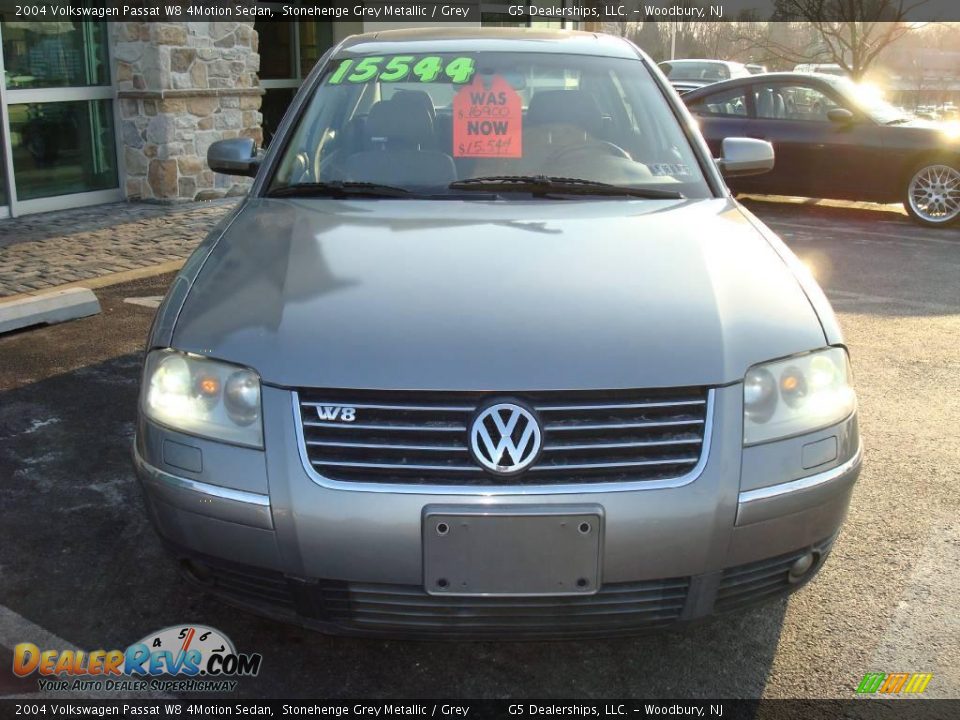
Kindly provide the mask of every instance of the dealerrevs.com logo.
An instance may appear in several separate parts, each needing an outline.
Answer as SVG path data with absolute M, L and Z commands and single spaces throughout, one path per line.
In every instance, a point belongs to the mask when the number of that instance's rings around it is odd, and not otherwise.
M 232 691 L 237 687 L 237 677 L 253 677 L 259 673 L 262 657 L 259 653 L 238 653 L 229 637 L 216 629 L 200 625 L 182 625 L 169 627 L 147 636 L 123 650 L 95 650 L 87 652 L 78 650 L 42 649 L 28 641 L 14 647 L 13 672 L 17 677 L 26 677 L 37 672 L 40 691 L 163 691 L 167 692 Z

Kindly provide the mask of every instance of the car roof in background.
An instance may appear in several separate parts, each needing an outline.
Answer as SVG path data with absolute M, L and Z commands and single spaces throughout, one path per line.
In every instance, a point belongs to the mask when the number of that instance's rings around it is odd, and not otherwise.
M 758 74 L 716 82 L 693 91 L 683 96 L 685 101 L 694 97 L 705 96 L 717 91 L 721 91 L 726 88 L 768 81 L 786 81 L 805 82 L 816 81 L 825 82 L 835 87 L 837 76 L 819 73 L 789 72 L 771 72 Z
M 342 43 L 339 49 L 347 54 L 357 54 L 494 51 L 591 55 L 637 59 L 638 53 L 634 46 L 621 38 L 600 33 L 564 30 L 550 30 L 535 28 L 510 28 L 480 27 L 472 28 L 439 26 L 435 27 L 380 31 L 351 36 Z
M 710 63 L 739 66 L 744 64 L 737 61 L 732 61 L 704 58 L 683 58 L 681 59 L 667 60 L 659 62 L 658 65 L 668 64 L 697 63 Z

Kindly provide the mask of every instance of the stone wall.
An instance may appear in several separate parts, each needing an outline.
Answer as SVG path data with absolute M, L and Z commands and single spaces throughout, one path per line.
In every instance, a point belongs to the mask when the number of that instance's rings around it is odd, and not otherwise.
M 187 200 L 212 198 L 245 193 L 250 180 L 211 172 L 206 164 L 206 150 L 215 140 L 245 136 L 262 143 L 261 89 L 258 82 L 259 59 L 257 36 L 252 22 L 137 22 L 112 24 L 114 36 L 113 55 L 120 119 L 120 163 L 124 173 L 122 184 L 127 199 Z

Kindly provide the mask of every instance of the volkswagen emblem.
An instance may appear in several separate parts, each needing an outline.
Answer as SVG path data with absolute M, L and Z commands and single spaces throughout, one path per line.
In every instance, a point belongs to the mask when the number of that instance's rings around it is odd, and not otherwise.
M 473 456 L 484 468 L 501 475 L 518 473 L 531 465 L 538 457 L 543 440 L 538 420 L 528 409 L 512 403 L 497 403 L 482 410 L 474 420 L 470 429 L 470 446 Z

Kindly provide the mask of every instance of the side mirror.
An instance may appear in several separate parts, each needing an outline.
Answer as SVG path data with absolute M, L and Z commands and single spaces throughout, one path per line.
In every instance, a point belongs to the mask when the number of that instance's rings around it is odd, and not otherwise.
M 722 174 L 727 177 L 743 176 L 761 174 L 772 170 L 774 166 L 774 153 L 773 146 L 767 141 L 756 139 L 735 137 L 722 140 L 722 157 L 716 160 Z
M 254 177 L 259 169 L 260 159 L 256 153 L 256 142 L 250 138 L 233 138 L 214 142 L 209 146 L 207 154 L 207 161 L 211 170 L 224 174 Z
M 840 125 L 849 125 L 853 123 L 854 119 L 854 115 L 849 109 L 837 107 L 839 108 L 833 108 L 827 111 L 826 116 L 832 123 Z

